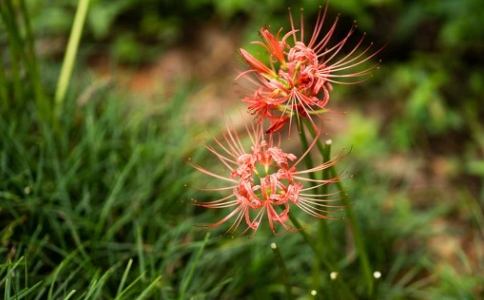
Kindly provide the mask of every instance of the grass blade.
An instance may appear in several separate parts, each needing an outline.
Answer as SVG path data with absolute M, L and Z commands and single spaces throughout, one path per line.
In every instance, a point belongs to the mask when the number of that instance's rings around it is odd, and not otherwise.
M 194 259 L 190 265 L 188 273 L 182 285 L 179 298 L 184 300 L 185 294 L 193 276 L 194 272 L 202 253 L 208 241 L 210 236 L 210 232 L 207 232 L 200 248 L 196 255 L 195 259 Z
M 153 288 L 158 284 L 162 277 L 160 276 L 156 278 L 155 279 L 139 296 L 135 299 L 137 300 L 146 299 L 146 298 Z
M 133 261 L 132 259 L 129 259 L 128 263 L 124 272 L 119 286 L 117 291 L 115 300 L 120 299 L 121 293 L 123 289 L 128 275 L 132 265 Z
M 64 60 L 61 71 L 59 77 L 55 94 L 56 116 L 59 116 L 62 112 L 62 107 L 66 92 L 68 87 L 72 72 L 75 63 L 75 59 L 79 45 L 80 40 L 86 17 L 89 5 L 89 0 L 79 0 L 79 1 L 72 29 L 69 39 Z

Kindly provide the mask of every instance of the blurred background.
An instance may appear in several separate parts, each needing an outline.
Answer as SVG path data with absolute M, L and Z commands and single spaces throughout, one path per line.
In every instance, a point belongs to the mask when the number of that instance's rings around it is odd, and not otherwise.
M 322 1 L 198 0 L 91 0 L 66 103 L 62 138 L 37 137 L 42 126 L 32 115 L 33 107 L 11 97 L 2 103 L 2 123 L 0 199 L 1 251 L 13 262 L 30 257 L 28 288 L 46 294 L 51 283 L 62 296 L 70 290 L 58 285 L 54 272 L 63 275 L 58 266 L 75 250 L 79 268 L 101 273 L 117 265 L 120 275 L 100 289 L 99 299 L 111 299 L 129 258 L 140 271 L 126 278 L 140 278 L 141 286 L 124 295 L 137 294 L 154 281 L 162 292 L 152 299 L 186 297 L 260 299 L 253 295 L 266 295 L 274 299 L 283 299 L 272 276 L 252 281 L 271 265 L 263 254 L 268 243 L 261 232 L 253 240 L 224 238 L 212 239 L 224 230 L 215 229 L 204 256 L 191 277 L 189 267 L 205 233 L 192 225 L 216 222 L 222 214 L 195 209 L 186 203 L 191 197 L 206 198 L 183 186 L 197 178 L 184 162 L 190 156 L 201 159 L 205 155 L 194 138 L 202 131 L 221 122 L 222 111 L 230 113 L 244 107 L 234 79 L 243 67 L 237 53 L 239 48 L 262 51 L 250 42 L 259 40 L 257 32 L 261 26 L 289 29 L 288 6 L 297 20 L 302 6 L 308 28 L 312 28 Z M 484 2 L 480 0 L 347 0 L 330 2 L 325 29 L 341 14 L 333 40 L 342 40 L 356 19 L 358 26 L 351 44 L 366 32 L 364 46 L 373 42 L 373 51 L 385 46 L 373 61 L 383 60 L 371 79 L 359 85 L 335 85 L 328 108 L 348 113 L 332 115 L 326 129 L 336 151 L 344 147 L 353 147 L 344 164 L 354 177 L 346 183 L 364 235 L 372 265 L 383 272 L 376 299 L 478 299 L 484 296 L 484 61 Z M 26 0 L 42 82 L 46 96 L 54 94 L 78 1 Z M 0 44 L 5 71 L 14 65 L 7 27 L 2 23 Z M 248 249 L 255 265 L 241 278 L 236 277 L 240 269 L 229 264 Z M 287 260 L 297 256 L 297 238 L 288 235 L 277 241 L 288 244 Z M 298 257 L 287 266 L 291 272 L 303 274 L 310 262 Z M 351 249 L 343 224 L 331 229 L 341 236 L 341 247 Z M 93 276 L 87 275 L 82 280 L 69 278 L 70 285 L 85 289 Z M 5 95 L 16 94 L 7 70 Z M 212 267 L 227 273 L 231 280 L 209 272 Z M 1 269 L 6 279 L 12 264 Z M 191 286 L 179 291 L 189 277 Z M 358 279 L 351 279 L 349 285 L 358 287 Z M 180 225 L 181 220 L 192 218 L 190 222 Z M 166 280 L 155 281 L 159 274 Z
M 366 31 L 366 43 L 374 42 L 373 50 L 386 46 L 376 59 L 382 59 L 381 68 L 370 81 L 361 85 L 335 88 L 334 105 L 345 108 L 350 114 L 344 122 L 348 122 L 348 141 L 356 147 L 361 143 L 367 154 L 390 150 L 416 158 L 422 157 L 429 166 L 425 179 L 444 177 L 460 180 L 476 195 L 480 193 L 478 176 L 483 174 L 481 125 L 482 111 L 479 104 L 482 99 L 482 53 L 484 45 L 480 21 L 483 16 L 481 1 L 474 0 L 418 1 L 410 2 L 391 0 L 349 1 L 332 2 L 326 24 L 330 25 L 338 13 L 342 15 L 334 40 L 341 40 L 356 19 L 359 32 L 355 33 L 354 42 Z M 211 105 L 235 106 L 240 95 L 234 94 L 234 78 L 242 67 L 236 52 L 241 47 L 260 53 L 259 47 L 249 43 L 258 39 L 257 30 L 262 26 L 270 25 L 274 30 L 289 27 L 287 8 L 291 7 L 297 18 L 301 7 L 305 9 L 307 27 L 312 28 L 318 9 L 324 2 L 311 0 L 299 1 L 218 1 L 202 0 L 170 1 L 140 0 L 98 1 L 92 0 L 90 6 L 79 52 L 79 68 L 92 77 L 91 82 L 106 78 L 122 83 L 118 86 L 141 95 L 155 105 L 165 101 L 157 93 L 171 94 L 177 85 L 196 82 L 199 86 L 191 97 L 195 98 L 193 111 L 206 110 L 206 114 L 218 116 L 218 112 Z M 68 0 L 60 4 L 55 1 L 27 1 L 31 13 L 37 53 L 54 68 L 61 63 L 78 1 Z M 358 127 L 366 130 L 359 139 L 355 135 Z M 351 126 L 361 122 L 365 126 Z

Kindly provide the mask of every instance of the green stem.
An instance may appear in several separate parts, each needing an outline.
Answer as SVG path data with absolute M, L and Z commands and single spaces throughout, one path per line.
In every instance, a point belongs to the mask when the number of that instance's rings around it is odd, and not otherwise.
M 373 279 L 370 265 L 368 256 L 364 242 L 362 238 L 362 234 L 356 218 L 356 216 L 348 199 L 348 197 L 343 197 L 343 203 L 346 207 L 346 215 L 353 233 L 354 242 L 358 252 L 363 273 L 365 279 L 368 287 L 368 295 L 372 295 L 373 291 Z M 338 175 L 334 166 L 332 166 L 329 168 L 332 177 L 336 177 Z M 345 190 L 341 182 L 337 180 L 337 188 L 341 191 Z
M 277 247 L 276 243 L 272 243 L 271 246 L 276 262 L 281 270 L 283 284 L 285 288 L 288 300 L 289 299 L 294 299 L 294 298 L 291 292 L 291 288 L 289 276 L 287 269 L 281 254 L 278 248 Z
M 309 144 L 300 119 L 298 119 L 297 123 L 299 135 L 302 146 L 302 151 L 304 152 L 309 148 Z M 314 167 L 314 164 L 310 155 L 309 154 L 304 157 L 305 164 L 306 162 L 306 167 L 310 169 Z M 309 173 L 309 177 L 314 181 L 315 177 L 314 173 Z
M 73 25 L 69 39 L 66 52 L 63 63 L 56 90 L 55 96 L 56 112 L 56 116 L 59 117 L 62 112 L 62 108 L 65 96 L 69 83 L 74 65 L 77 52 L 84 24 L 88 9 L 89 4 L 89 0 L 79 0 L 79 1 Z
M 293 214 L 290 210 L 289 212 L 289 217 L 294 226 L 299 229 L 299 232 L 302 236 L 305 241 L 312 249 L 315 254 L 330 272 L 331 271 L 335 270 L 334 265 L 328 260 L 327 260 L 325 255 L 320 250 L 307 233 L 301 225 L 298 220 Z
M 307 119 L 303 119 L 304 124 L 305 128 L 307 128 L 313 138 L 315 138 L 317 137 L 317 133 L 311 123 Z M 317 146 L 320 153 L 324 154 L 325 150 L 324 150 L 325 148 L 321 141 L 318 139 L 316 143 L 316 147 Z
M 335 256 L 332 250 L 334 244 L 327 221 L 321 218 L 320 223 L 321 231 L 320 229 L 321 237 L 319 247 L 327 251 L 321 251 L 324 256 L 329 256 L 329 260 L 333 260 Z M 299 135 L 303 149 L 302 148 L 303 152 L 309 148 L 309 144 L 304 130 L 304 127 L 308 128 L 313 138 L 317 138 L 316 132 L 315 132 L 313 127 L 307 122 L 302 123 L 300 118 L 297 123 Z M 310 169 L 314 167 L 313 161 L 309 153 L 304 159 L 307 168 Z M 326 150 L 322 147 L 320 148 L 318 147 L 325 163 L 329 158 L 329 153 L 325 159 L 324 154 Z M 315 173 L 309 173 L 310 180 L 315 180 L 316 178 Z M 324 172 L 323 174 L 323 179 L 326 179 L 330 177 L 324 177 Z M 319 193 L 320 189 L 316 189 L 316 193 Z M 322 186 L 327 188 L 327 184 Z M 320 143 L 319 139 L 316 143 Z
M 368 256 L 364 242 L 362 238 L 362 234 L 357 221 L 356 216 L 348 199 L 348 197 L 343 197 L 343 203 L 347 208 L 347 217 L 352 231 L 355 244 L 358 252 L 363 273 L 365 279 L 368 287 L 368 295 L 372 295 L 373 291 L 373 279 Z M 321 141 L 318 140 L 316 144 L 320 152 L 322 153 L 324 162 L 328 161 L 330 158 L 331 143 L 326 143 L 326 147 L 322 145 Z M 338 176 L 335 166 L 331 166 L 323 171 L 323 179 L 334 178 Z M 315 130 L 308 120 L 304 120 L 304 124 L 314 138 L 317 138 L 317 134 Z M 340 181 L 336 181 L 337 189 L 343 192 L 345 189 Z M 328 189 L 328 185 L 323 185 L 323 193 L 327 193 Z M 303 132 L 302 128 L 298 128 L 300 133 Z
M 330 259 L 335 259 L 335 253 L 334 249 L 335 249 L 334 241 L 331 235 L 330 229 L 325 219 L 322 219 L 320 223 L 320 228 L 321 234 L 323 238 L 322 240 L 326 245 L 321 245 L 328 249 L 327 253 L 331 255 Z M 325 146 L 322 152 L 322 163 L 327 163 L 330 159 L 331 148 L 331 144 L 327 141 Z M 323 195 L 327 195 L 329 191 L 329 184 L 323 184 L 317 191 L 317 193 Z M 331 178 L 330 172 L 328 168 L 327 168 L 322 171 L 322 179 L 327 180 Z
M 323 159 L 323 163 L 325 163 L 329 161 L 330 159 L 332 140 L 327 140 L 325 144 L 325 146 L 322 152 Z M 330 172 L 329 168 L 327 168 L 323 170 L 323 179 L 326 180 L 330 179 Z M 321 194 L 326 195 L 328 192 L 329 185 L 328 184 L 324 184 L 326 185 L 321 186 Z

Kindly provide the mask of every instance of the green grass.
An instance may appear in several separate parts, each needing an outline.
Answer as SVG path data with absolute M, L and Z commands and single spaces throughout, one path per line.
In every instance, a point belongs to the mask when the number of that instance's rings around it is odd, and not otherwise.
M 24 2 L 2 1 L 0 5 L 2 28 L 10 29 L 2 36 L 10 50 L 2 54 L 4 65 L 0 75 L 0 299 L 13 299 L 478 299 L 484 296 L 484 220 L 482 196 L 464 185 L 439 189 L 426 185 L 418 191 L 415 187 L 419 154 L 407 155 L 413 135 L 385 144 L 379 130 L 380 122 L 350 111 L 351 128 L 343 142 L 353 144 L 353 150 L 343 163 L 354 176 L 342 183 L 348 188 L 351 215 L 346 220 L 321 222 L 301 214 L 294 215 L 305 229 L 306 238 L 328 256 L 321 259 L 299 233 L 273 236 L 268 228 L 261 228 L 253 238 L 220 236 L 227 228 L 216 228 L 208 232 L 196 226 L 213 223 L 226 213 L 206 210 L 190 205 L 190 199 L 207 200 L 217 197 L 185 187 L 207 181 L 186 163 L 189 157 L 201 162 L 208 159 L 196 137 L 201 128 L 187 125 L 185 114 L 188 96 L 199 86 L 182 84 L 170 98 L 161 99 L 162 107 L 133 105 L 139 98 L 99 83 L 85 84 L 89 79 L 82 68 L 75 68 L 58 117 L 54 119 L 56 79 L 44 75 L 57 72 L 57 68 L 35 56 Z M 479 140 L 484 134 L 470 103 L 468 112 L 472 138 Z M 392 170 L 386 161 L 405 154 L 405 175 Z M 419 116 L 428 110 L 413 107 L 415 111 L 405 111 L 394 127 L 402 124 L 406 115 Z M 411 77 L 410 70 L 397 68 L 397 75 Z M 479 161 L 474 144 L 466 154 Z M 472 169 L 482 184 L 482 174 L 477 165 Z M 381 279 L 367 275 L 376 271 L 382 272 Z M 368 263 L 361 264 L 361 253 L 365 253 Z M 334 281 L 329 275 L 336 269 L 339 273 Z M 334 137 L 333 149 L 339 149 L 338 140 Z M 400 129 L 405 129 L 393 127 L 386 138 Z
M 405 185 L 395 190 L 392 180 L 371 173 L 371 165 L 355 165 L 359 172 L 348 182 L 350 195 L 373 271 L 379 270 L 384 276 L 380 279 L 374 279 L 375 291 L 369 298 L 362 282 L 366 282 L 360 266 L 346 221 L 327 222 L 334 241 L 335 260 L 331 262 L 339 267 L 338 280 L 330 281 L 329 270 L 315 260 L 313 252 L 298 233 L 273 237 L 269 230 L 261 230 L 253 239 L 220 237 L 225 228 L 214 229 L 210 237 L 193 225 L 212 223 L 221 216 L 213 212 L 196 209 L 188 204 L 195 191 L 184 187 L 185 183 L 196 181 L 197 176 L 185 162 L 195 149 L 189 129 L 180 121 L 184 102 L 191 89 L 184 88 L 158 113 L 135 110 L 115 92 L 109 89 L 97 93 L 82 108 L 68 100 L 59 133 L 35 120 L 35 110 L 18 111 L 16 122 L 0 121 L 1 151 L 0 155 L 1 251 L 5 259 L 0 267 L 0 283 L 5 299 L 132 299 L 189 299 L 246 298 L 250 299 L 285 298 L 288 283 L 295 299 L 310 298 L 310 290 L 316 290 L 318 299 L 385 298 L 390 295 L 392 299 L 431 298 L 439 294 L 470 297 L 475 289 L 482 285 L 479 275 L 484 265 L 471 263 L 463 251 L 459 260 L 472 271 L 461 277 L 451 265 L 435 260 L 424 245 L 431 235 L 431 222 L 455 209 L 461 209 L 473 220 L 471 207 L 437 205 L 421 211 L 412 208 Z M 318 222 L 299 215 L 310 239 L 319 241 Z M 277 244 L 281 258 L 273 255 L 270 246 L 273 241 Z M 482 254 L 482 243 L 476 231 L 475 248 Z M 277 263 L 282 259 L 288 273 L 283 273 Z M 469 206 L 476 201 L 468 196 Z M 389 203 L 392 209 L 381 209 Z
M 127 274 L 129 281 L 141 276 L 139 283 L 159 282 L 160 273 L 148 267 L 152 260 L 143 255 L 154 250 L 159 255 L 169 253 L 170 245 L 183 237 L 173 228 L 184 215 L 189 215 L 191 208 L 181 201 L 189 198 L 190 191 L 183 187 L 188 173 L 181 150 L 187 145 L 189 136 L 183 134 L 183 128 L 174 116 L 182 112 L 168 107 L 162 114 L 138 121 L 137 113 L 126 108 L 120 98 L 113 94 L 98 94 L 84 108 L 74 107 L 66 110 L 62 120 L 62 131 L 58 132 L 35 122 L 35 116 L 28 112 L 17 114 L 17 123 L 0 121 L 0 129 L 2 142 L 1 163 L 1 182 L 2 250 L 13 262 L 23 257 L 22 265 L 26 265 L 29 283 L 42 280 L 43 284 L 38 288 L 58 297 L 76 289 L 80 293 L 87 290 L 87 285 L 94 292 L 109 284 L 114 274 L 121 273 L 130 259 L 136 259 L 137 275 Z M 185 95 L 180 95 L 171 102 L 178 107 Z M 192 224 L 188 220 L 182 227 L 191 228 Z M 68 273 L 73 281 L 65 280 Z

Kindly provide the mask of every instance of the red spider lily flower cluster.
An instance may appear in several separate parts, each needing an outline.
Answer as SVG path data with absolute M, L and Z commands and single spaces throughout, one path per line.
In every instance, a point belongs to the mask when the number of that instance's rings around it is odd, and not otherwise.
M 220 172 L 213 168 L 207 168 L 195 163 L 190 163 L 194 168 L 214 179 L 218 180 L 221 186 L 206 187 L 198 190 L 225 193 L 220 199 L 207 202 L 194 201 L 195 205 L 211 209 L 231 209 L 230 213 L 215 223 L 203 227 L 214 228 L 229 221 L 233 222 L 226 233 L 235 233 L 242 223 L 246 226 L 242 234 L 252 230 L 252 236 L 259 229 L 263 219 L 267 219 L 270 228 L 275 235 L 281 232 L 278 228 L 283 228 L 284 232 L 300 230 L 290 225 L 289 215 L 292 208 L 297 208 L 314 217 L 322 219 L 339 218 L 333 214 L 340 211 L 344 206 L 338 204 L 343 191 L 339 190 L 333 193 L 327 193 L 326 185 L 339 182 L 341 177 L 327 178 L 319 176 L 323 170 L 330 168 L 344 157 L 343 153 L 317 166 L 308 163 L 310 153 L 318 141 L 323 129 L 313 121 L 313 116 L 318 116 L 327 111 L 326 105 L 329 101 L 332 84 L 352 84 L 364 81 L 377 64 L 371 67 L 351 73 L 347 70 L 360 66 L 379 52 L 365 56 L 372 45 L 360 51 L 357 50 L 364 40 L 363 36 L 348 53 L 338 58 L 348 40 L 355 30 L 355 24 L 342 40 L 334 44 L 330 43 L 338 21 L 337 17 L 326 34 L 320 37 L 328 6 L 321 8 L 309 44 L 304 42 L 304 21 L 302 15 L 300 29 L 296 29 L 290 12 L 291 30 L 282 35 L 282 28 L 274 35 L 266 27 L 260 30 L 262 41 L 256 42 L 266 50 L 269 57 L 268 65 L 257 59 L 244 49 L 240 49 L 241 56 L 250 68 L 239 75 L 248 79 L 255 87 L 250 90 L 251 96 L 241 99 L 249 104 L 248 111 L 257 116 L 254 122 L 244 125 L 252 146 L 246 147 L 235 129 L 226 122 L 222 138 L 212 137 L 215 145 L 206 147 L 220 162 L 225 169 Z M 280 129 L 286 124 L 291 125 L 293 116 L 301 126 L 303 117 L 309 119 L 310 131 L 314 133 L 313 140 L 299 158 L 293 154 L 285 152 L 281 146 Z M 308 165 L 306 169 L 301 167 L 302 160 Z M 299 128 L 303 137 L 303 129 Z M 349 77 L 350 81 L 342 80 Z
M 226 125 L 226 132 L 221 140 L 214 137 L 216 148 L 212 146 L 206 146 L 208 150 L 214 154 L 226 168 L 226 174 L 222 174 L 193 163 L 191 164 L 198 170 L 216 179 L 221 180 L 226 184 L 222 187 L 206 188 L 202 189 L 207 191 L 228 191 L 229 195 L 217 200 L 209 202 L 195 202 L 194 204 L 202 207 L 214 209 L 232 208 L 231 212 L 221 220 L 211 225 L 204 227 L 213 228 L 231 219 L 235 219 L 226 233 L 234 233 L 241 223 L 245 223 L 247 227 L 242 234 L 251 229 L 255 233 L 265 215 L 272 232 L 277 235 L 276 224 L 280 224 L 285 230 L 284 232 L 297 230 L 288 224 L 288 214 L 291 206 L 295 206 L 312 216 L 319 218 L 332 218 L 331 214 L 342 210 L 342 206 L 335 203 L 339 200 L 340 192 L 329 194 L 316 194 L 312 192 L 324 185 L 336 182 L 340 178 L 324 179 L 313 179 L 307 174 L 320 172 L 341 160 L 345 156 L 341 154 L 327 162 L 308 170 L 298 170 L 299 165 L 314 145 L 316 139 L 306 152 L 299 159 L 294 155 L 283 151 L 280 147 L 280 137 L 276 143 L 274 135 L 265 135 L 261 125 L 254 124 L 250 127 L 246 125 L 247 132 L 250 138 L 252 146 L 248 149 L 244 147 L 236 131 L 232 130 Z
M 238 77 L 246 77 L 255 87 L 251 96 L 246 97 L 242 100 L 249 104 L 248 111 L 257 116 L 257 122 L 263 122 L 265 118 L 271 121 L 266 133 L 272 133 L 279 130 L 294 117 L 309 118 L 316 129 L 312 116 L 327 112 L 326 106 L 329 100 L 332 89 L 332 84 L 354 84 L 364 81 L 367 77 L 378 64 L 362 70 L 350 73 L 349 70 L 359 66 L 375 56 L 381 49 L 368 56 L 364 56 L 370 50 L 371 45 L 361 51 L 357 52 L 363 41 L 364 35 L 348 53 L 342 57 L 338 56 L 356 29 L 356 25 L 353 26 L 342 40 L 334 44 L 330 44 L 333 35 L 338 21 L 338 16 L 324 37 L 320 37 L 327 11 L 327 4 L 324 11 L 320 8 L 317 20 L 309 43 L 305 44 L 304 20 L 302 10 L 300 29 L 296 29 L 291 13 L 289 13 L 291 26 L 291 30 L 282 36 L 282 27 L 275 35 L 266 28 L 260 30 L 261 41 L 253 42 L 262 46 L 269 55 L 269 66 L 259 60 L 243 49 L 240 49 L 240 55 L 250 69 L 241 73 Z M 352 81 L 341 81 L 342 78 L 356 78 Z

